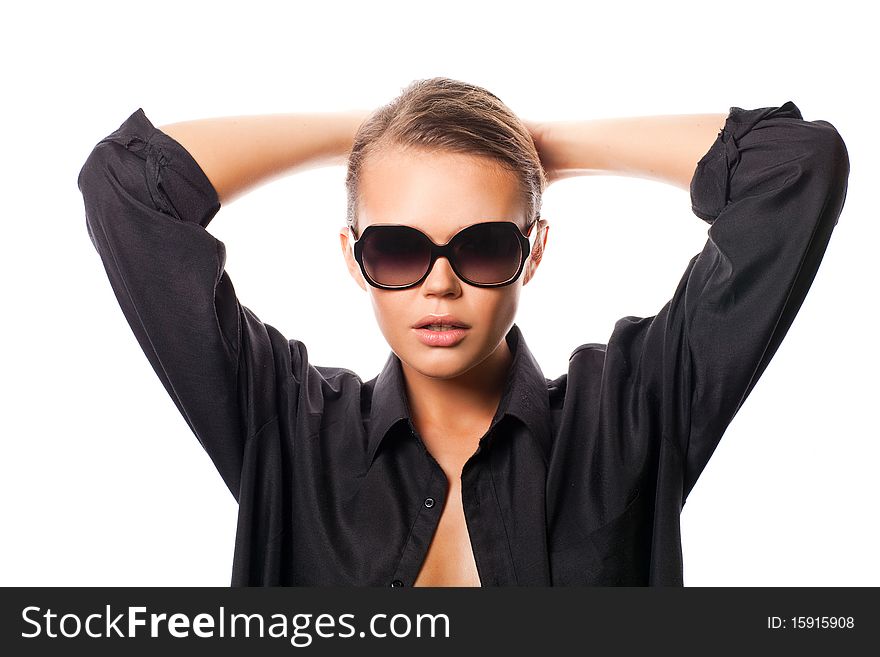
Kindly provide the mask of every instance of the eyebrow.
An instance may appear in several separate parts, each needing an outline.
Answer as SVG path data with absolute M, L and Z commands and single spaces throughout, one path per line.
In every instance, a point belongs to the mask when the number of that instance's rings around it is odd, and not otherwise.
M 521 222 L 514 218 L 486 217 L 474 220 L 458 227 L 452 232 L 444 243 L 448 243 L 453 237 L 466 228 L 481 223 L 507 221 L 511 222 L 519 227 Z M 426 229 L 409 223 L 380 221 L 369 225 L 405 226 L 416 229 L 431 237 Z

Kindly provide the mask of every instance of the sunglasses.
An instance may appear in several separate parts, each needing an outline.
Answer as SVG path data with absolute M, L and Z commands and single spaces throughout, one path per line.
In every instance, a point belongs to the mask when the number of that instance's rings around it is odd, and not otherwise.
M 422 231 L 410 226 L 394 224 L 372 224 L 365 229 L 358 239 L 352 227 L 348 226 L 354 238 L 354 255 L 367 282 L 377 288 L 389 290 L 402 290 L 420 285 L 428 275 L 438 257 L 446 257 L 456 275 L 465 282 L 476 287 L 498 287 L 511 284 L 520 276 L 531 249 L 529 237 L 541 216 L 537 216 L 524 235 L 513 221 L 492 221 L 473 224 L 462 229 L 445 244 L 438 245 Z

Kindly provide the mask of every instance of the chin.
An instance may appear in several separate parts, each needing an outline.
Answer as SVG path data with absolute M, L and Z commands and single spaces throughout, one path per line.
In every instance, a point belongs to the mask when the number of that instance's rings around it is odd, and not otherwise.
M 413 346 L 398 352 L 410 367 L 426 376 L 445 379 L 454 377 L 464 373 L 478 363 L 480 357 L 465 346 L 464 341 L 455 347 L 432 347 L 426 346 L 416 340 Z

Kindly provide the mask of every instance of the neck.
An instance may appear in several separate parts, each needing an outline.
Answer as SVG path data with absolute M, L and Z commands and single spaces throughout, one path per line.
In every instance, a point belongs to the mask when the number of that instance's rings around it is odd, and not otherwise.
M 423 375 L 402 362 L 407 395 L 416 428 L 431 453 L 437 458 L 439 453 L 456 453 L 469 457 L 491 423 L 500 402 L 513 358 L 507 340 L 503 339 L 495 351 L 481 363 L 459 376 L 447 379 L 439 379 Z

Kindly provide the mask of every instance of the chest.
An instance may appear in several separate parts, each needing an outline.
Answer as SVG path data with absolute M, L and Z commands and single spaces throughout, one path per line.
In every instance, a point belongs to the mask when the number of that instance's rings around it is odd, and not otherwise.
M 421 568 L 413 586 L 477 587 L 481 585 L 463 510 L 460 484 L 451 487 L 436 530 Z

